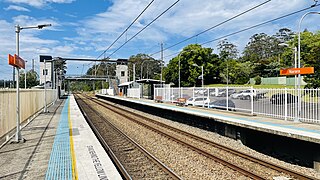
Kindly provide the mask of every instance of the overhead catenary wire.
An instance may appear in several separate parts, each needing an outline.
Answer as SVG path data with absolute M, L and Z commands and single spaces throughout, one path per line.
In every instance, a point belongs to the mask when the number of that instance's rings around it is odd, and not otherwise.
M 178 0 L 174 3 L 164 11 L 160 14 L 154 19 L 139 31 L 129 39 L 123 43 L 123 44 L 110 54 L 107 58 L 109 58 L 124 46 L 130 41 L 133 39 L 139 34 L 152 24 L 164 14 L 177 4 L 180 0 Z
M 314 7 L 318 6 L 320 5 L 317 5 L 313 6 L 299 10 L 285 15 L 281 16 L 277 18 L 260 23 L 253 26 L 248 27 L 238 31 L 231 33 L 215 39 L 208 41 L 205 42 L 200 45 L 202 45 L 206 44 L 222 39 L 239 33 L 255 28 L 272 22 L 275 21 L 279 20 L 292 15 L 305 11 Z
M 164 51 L 171 48 L 176 46 L 191 39 L 207 32 L 224 24 L 230 21 L 247 13 L 267 3 L 271 1 L 272 0 L 268 0 L 255 6 L 234 16 L 215 25 L 201 32 L 196 34 L 181 41 L 179 41 L 179 42 L 168 47 L 163 49 L 163 51 Z M 160 52 L 161 51 L 158 51 L 156 52 L 149 55 L 152 56 Z
M 100 54 L 97 58 L 98 59 L 108 51 L 118 40 L 122 37 L 124 33 L 126 33 L 129 29 L 140 17 L 150 6 L 154 1 L 155 0 L 152 0 L 143 10 L 132 22 L 117 38 L 110 44 L 112 45 L 108 45 L 110 46 Z
M 296 11 L 293 12 L 279 17 L 254 25 L 240 30 L 217 38 L 200 44 L 200 45 L 204 45 L 209 43 L 223 39 L 243 32 L 246 31 L 259 27 L 263 25 L 268 24 L 275 21 L 282 19 L 286 17 L 291 16 L 298 13 L 302 12 L 315 7 L 320 6 L 320 4 L 317 4 L 317 5 L 309 7 Z M 176 52 L 174 53 L 173 53 L 164 57 L 164 58 L 172 56 L 179 53 L 180 52 Z M 150 56 L 152 56 L 151 54 Z

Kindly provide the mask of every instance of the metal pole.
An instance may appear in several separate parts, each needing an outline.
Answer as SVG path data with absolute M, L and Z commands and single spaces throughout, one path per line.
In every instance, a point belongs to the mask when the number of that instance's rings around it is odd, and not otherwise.
M 55 64 L 54 61 L 51 61 L 51 68 L 52 72 L 50 73 L 54 76 L 52 78 L 51 76 L 52 84 L 52 89 L 56 88 L 55 87 L 55 67 L 54 69 Z
M 163 83 L 162 85 L 163 78 L 163 74 L 162 76 L 163 72 L 163 44 L 161 41 L 161 76 L 160 74 L 161 77 L 160 78 L 161 82 L 160 80 L 161 86 L 162 88 L 163 86 L 162 87 Z
M 135 72 L 136 74 L 135 69 L 135 63 L 133 63 L 133 80 L 135 83 L 136 78 L 135 80 Z
M 301 18 L 299 22 L 298 29 L 298 68 L 301 68 L 301 34 L 300 36 L 301 32 L 301 25 L 302 21 L 305 17 L 306 16 L 309 14 L 320 14 L 320 12 L 308 12 L 304 14 Z M 301 74 L 299 74 L 298 77 L 298 118 L 300 118 L 301 114 Z
M 203 70 L 203 65 L 201 66 L 202 76 L 202 85 L 203 95 L 204 93 L 204 83 Z M 203 99 L 203 108 L 204 106 L 204 97 Z M 209 92 L 208 93 L 209 95 Z
M 47 111 L 47 105 L 46 90 L 46 78 L 47 72 L 46 65 L 46 61 L 44 58 L 44 98 L 45 102 L 44 107 L 44 113 L 48 112 Z
M 16 133 L 15 141 L 18 142 L 22 140 L 22 138 L 20 130 L 20 100 L 19 83 L 19 69 L 20 68 L 16 67 L 17 75 L 16 73 L 17 78 L 16 83 L 16 114 L 17 112 L 16 119 L 17 122 Z M 19 36 L 20 30 L 21 30 L 19 25 L 17 25 L 16 28 L 15 33 L 16 31 L 16 55 L 19 56 Z M 14 82 L 13 83 L 14 85 Z
M 179 98 L 181 98 L 181 87 L 180 80 L 181 82 L 180 71 L 180 57 L 183 52 L 183 51 L 179 54 L 178 58 L 179 62 L 178 64 L 179 70 L 178 69 L 179 73 L 179 81 L 178 79 L 179 83 L 178 81 L 179 85 L 178 83 L 179 87 Z
M 297 105 L 298 105 L 296 99 L 295 100 L 295 115 L 294 122 L 298 122 L 299 120 L 298 116 Z M 297 68 L 297 47 L 294 47 L 294 68 Z M 294 82 L 295 91 L 295 95 L 299 94 L 298 93 L 297 90 L 297 75 L 295 75 Z
M 140 74 L 141 72 L 140 76 L 140 79 L 142 79 L 142 76 L 143 64 L 145 62 L 144 60 L 141 64 L 141 68 L 139 69 L 141 69 Z
M 27 61 L 25 61 L 25 90 L 27 87 L 27 85 L 26 81 L 27 83 L 26 78 L 27 80 L 26 76 L 27 78 L 27 69 L 26 71 L 27 67 L 26 69 Z
M 204 72 L 204 67 L 202 66 L 201 65 L 202 75 L 202 90 L 204 87 L 204 73 L 203 70 Z

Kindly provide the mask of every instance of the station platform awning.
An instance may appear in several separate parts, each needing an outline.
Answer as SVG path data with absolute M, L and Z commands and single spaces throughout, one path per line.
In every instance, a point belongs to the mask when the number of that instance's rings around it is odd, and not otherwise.
M 137 83 L 152 84 L 158 84 L 165 83 L 165 81 L 158 80 L 152 79 L 139 79 L 141 80 L 136 80 Z

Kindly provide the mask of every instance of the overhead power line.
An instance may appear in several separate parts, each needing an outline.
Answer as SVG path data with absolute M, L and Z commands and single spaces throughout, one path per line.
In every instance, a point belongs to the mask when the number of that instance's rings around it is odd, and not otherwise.
M 271 20 L 266 21 L 252 26 L 246 28 L 223 36 L 206 42 L 202 43 L 201 45 L 207 44 L 221 39 L 237 34 L 254 28 L 270 23 L 274 21 L 276 21 L 292 15 L 305 11 L 314 7 L 318 6 L 320 5 L 317 5 L 313 6 L 306 8 L 290 13 Z
M 111 45 L 98 56 L 97 59 L 101 57 L 104 54 L 123 36 L 123 34 L 127 32 L 128 30 L 138 19 L 149 7 L 154 1 L 155 0 L 152 0 L 143 10 L 132 22 L 117 38 L 111 43 Z
M 228 37 L 231 36 L 238 34 L 245 31 L 251 30 L 251 29 L 259 27 L 263 25 L 268 24 L 275 21 L 282 19 L 286 17 L 291 16 L 298 13 L 302 12 L 315 7 L 320 6 L 320 4 L 319 4 L 306 8 L 290 13 L 267 21 L 254 25 L 240 30 L 223 36 L 217 38 L 200 44 L 201 45 L 207 44 L 212 42 L 220 40 Z M 176 52 L 166 56 L 164 57 L 169 57 L 179 53 L 180 52 Z
M 130 41 L 143 31 L 158 19 L 169 10 L 179 2 L 181 0 L 178 0 L 174 3 L 159 15 L 148 24 L 138 32 L 134 35 L 128 40 L 124 43 L 118 48 L 110 54 L 107 58 L 109 58 L 119 50 Z
M 219 23 L 199 33 L 185 39 L 164 49 L 163 49 L 164 51 L 178 45 L 191 39 L 200 35 L 209 31 L 226 23 L 251 11 L 271 1 L 272 0 L 268 0 L 251 8 L 230 18 Z M 149 55 L 151 56 L 160 52 L 161 51 L 158 51 L 156 52 Z

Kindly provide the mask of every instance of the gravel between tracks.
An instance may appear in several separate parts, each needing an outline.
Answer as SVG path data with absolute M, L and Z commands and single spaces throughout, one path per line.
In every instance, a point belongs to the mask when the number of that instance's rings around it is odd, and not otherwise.
M 320 179 L 320 174 L 313 169 L 290 164 L 271 157 L 260 153 L 253 150 L 245 146 L 238 141 L 217 134 L 212 132 L 207 131 L 197 128 L 169 120 L 138 111 L 130 108 L 121 106 L 123 108 L 127 109 L 131 111 L 137 112 L 153 119 L 159 121 L 188 132 L 226 146 L 251 155 L 260 159 L 267 160 L 274 163 L 279 164 L 285 167 L 289 167 L 294 170 L 312 176 L 316 179 Z M 216 175 L 215 173 L 222 170 L 216 167 L 218 165 L 212 165 L 211 159 L 210 162 L 196 160 L 185 165 L 178 165 L 174 171 L 179 172 L 184 172 L 186 168 L 188 171 L 180 176 L 184 177 L 193 178 L 197 177 L 196 179 L 210 178 L 211 179 L 223 179 L 227 177 L 229 179 L 246 179 L 245 177 L 241 177 L 241 175 L 232 176 L 230 172 L 226 174 L 220 174 Z M 161 150 L 159 142 L 167 141 L 165 140 L 154 139 L 154 142 L 147 142 L 142 144 L 146 144 L 152 145 L 149 149 L 157 149 L 151 151 L 160 152 L 159 154 L 163 154 L 168 157 L 169 163 L 174 163 L 180 161 L 178 158 L 184 157 L 184 159 L 192 159 L 192 157 L 188 157 L 193 152 L 188 152 L 191 150 L 186 150 L 180 149 L 178 153 L 182 155 L 179 157 L 169 157 L 173 154 L 172 151 L 177 151 L 177 149 L 169 149 L 173 147 L 168 146 L 165 153 L 160 151 L 164 151 L 162 147 L 167 145 L 161 146 Z M 214 172 L 205 172 L 204 170 L 199 178 L 199 174 L 193 174 L 190 172 L 197 172 L 197 167 L 203 170 L 208 169 L 211 169 L 207 167 L 215 166 L 214 169 L 208 170 Z M 137 139 L 147 139 L 142 137 L 147 137 L 151 134 L 141 134 L 141 131 L 135 130 Z M 132 131 L 129 124 L 122 124 L 128 131 Z M 220 168 L 225 168 L 224 166 Z M 116 121 L 119 123 L 120 121 Z M 152 137 L 157 138 L 159 137 Z M 272 179 L 272 177 L 269 178 Z

